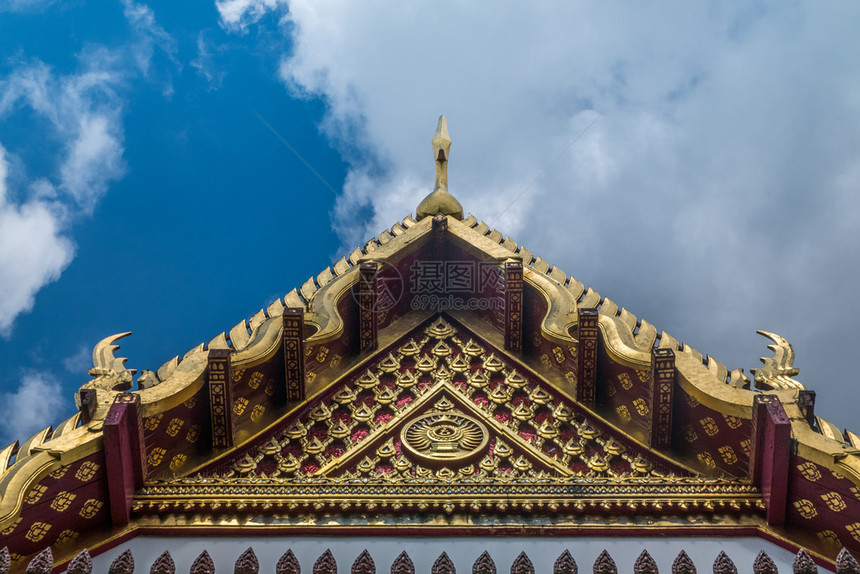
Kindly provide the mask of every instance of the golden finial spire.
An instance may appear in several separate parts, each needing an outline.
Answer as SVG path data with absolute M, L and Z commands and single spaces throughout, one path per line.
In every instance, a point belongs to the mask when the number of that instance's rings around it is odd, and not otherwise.
M 439 120 L 436 132 L 432 141 L 433 152 L 436 165 L 434 190 L 421 201 L 416 210 L 416 218 L 420 220 L 427 216 L 433 216 L 437 214 L 450 215 L 458 219 L 463 219 L 463 209 L 459 202 L 448 192 L 447 175 L 447 165 L 451 141 L 448 133 L 446 116 L 442 115 Z

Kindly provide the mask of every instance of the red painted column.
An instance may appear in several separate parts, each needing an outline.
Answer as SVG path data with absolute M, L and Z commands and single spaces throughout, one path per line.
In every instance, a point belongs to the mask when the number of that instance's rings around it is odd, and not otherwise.
M 659 349 L 652 349 L 652 380 L 650 396 L 650 414 L 651 418 L 650 445 L 655 448 L 666 449 L 671 447 L 672 433 L 673 397 L 675 382 L 675 355 L 671 349 Z
M 140 396 L 134 393 L 122 393 L 117 395 L 106 416 L 103 432 L 106 470 L 112 522 L 115 526 L 129 524 L 131 504 L 135 489 L 142 485 L 146 477 L 145 450 L 142 441 L 143 436 L 139 414 Z
M 761 488 L 766 508 L 766 519 L 770 525 L 780 525 L 785 523 L 788 489 L 789 461 L 791 451 L 791 424 L 779 399 L 773 395 L 758 395 L 754 397 L 752 433 L 752 447 L 750 459 L 750 476 L 753 483 Z
M 286 397 L 288 402 L 299 402 L 305 400 L 305 375 L 303 333 L 303 308 L 285 308 L 283 316 L 283 345 L 285 372 Z
M 576 389 L 576 398 L 578 402 L 591 408 L 595 406 L 597 370 L 598 332 L 598 311 L 594 309 L 587 309 L 579 308 L 578 313 L 578 330 L 579 344 L 577 350 L 578 367 Z
M 523 322 L 523 267 L 522 262 L 516 261 L 514 262 L 506 262 L 504 267 L 505 277 L 505 349 L 509 351 L 518 352 L 522 350 Z
M 212 444 L 213 448 L 221 448 L 233 446 L 232 397 L 232 385 L 230 365 L 230 351 L 226 349 L 210 349 L 208 359 L 208 384 L 210 408 Z
M 361 352 L 372 351 L 377 348 L 377 318 L 376 307 L 377 285 L 376 277 L 377 273 L 377 265 L 374 261 L 360 264 L 359 273 L 359 293 L 358 297 L 359 309 L 359 343 Z

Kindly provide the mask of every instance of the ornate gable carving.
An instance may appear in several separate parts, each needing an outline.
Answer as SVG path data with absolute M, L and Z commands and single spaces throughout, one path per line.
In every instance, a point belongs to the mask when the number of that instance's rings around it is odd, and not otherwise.
M 691 504 L 701 512 L 757 513 L 761 495 L 750 484 L 729 479 L 705 479 L 632 441 L 620 431 L 583 410 L 567 396 L 463 326 L 441 316 L 418 327 L 328 387 L 252 445 L 194 477 L 149 483 L 135 498 L 134 509 L 145 514 L 168 508 L 227 508 L 250 503 L 284 512 L 364 510 L 413 512 L 433 508 L 449 513 L 462 509 L 531 510 L 536 503 L 550 513 L 585 510 L 605 514 L 643 510 L 659 513 L 685 513 Z M 474 487 L 481 484 L 480 497 Z

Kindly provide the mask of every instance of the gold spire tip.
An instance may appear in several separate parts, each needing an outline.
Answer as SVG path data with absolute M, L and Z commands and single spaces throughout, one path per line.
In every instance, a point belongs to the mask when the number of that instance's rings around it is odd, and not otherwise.
M 447 167 L 451 144 L 452 143 L 449 136 L 446 117 L 442 115 L 439 119 L 437 128 L 432 141 L 433 152 L 435 163 L 435 183 L 433 191 L 423 199 L 416 209 L 416 219 L 420 220 L 427 216 L 433 216 L 439 214 L 450 215 L 458 219 L 463 219 L 463 210 L 461 204 L 448 192 Z

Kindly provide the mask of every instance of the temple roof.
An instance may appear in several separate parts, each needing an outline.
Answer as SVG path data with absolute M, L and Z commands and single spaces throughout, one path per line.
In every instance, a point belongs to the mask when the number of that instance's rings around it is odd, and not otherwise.
M 797 381 L 790 343 L 769 332 L 772 354 L 751 380 L 641 319 L 475 217 L 444 211 L 431 193 L 418 220 L 407 217 L 226 332 L 138 376 L 115 355 L 122 332 L 96 345 L 92 378 L 78 393 L 79 412 L 68 420 L 0 451 L 0 534 L 18 561 L 51 545 L 69 559 L 83 546 L 144 531 L 266 528 L 250 520 L 262 513 L 306 529 L 370 522 L 382 529 L 407 522 L 415 528 L 445 528 L 455 516 L 461 528 L 481 528 L 504 521 L 513 530 L 539 525 L 559 532 L 644 531 L 647 521 L 660 523 L 659 532 L 754 533 L 832 565 L 841 546 L 860 551 L 860 438 L 814 415 L 814 394 Z M 443 116 L 434 143 L 437 192 L 447 193 L 446 162 L 450 144 Z

